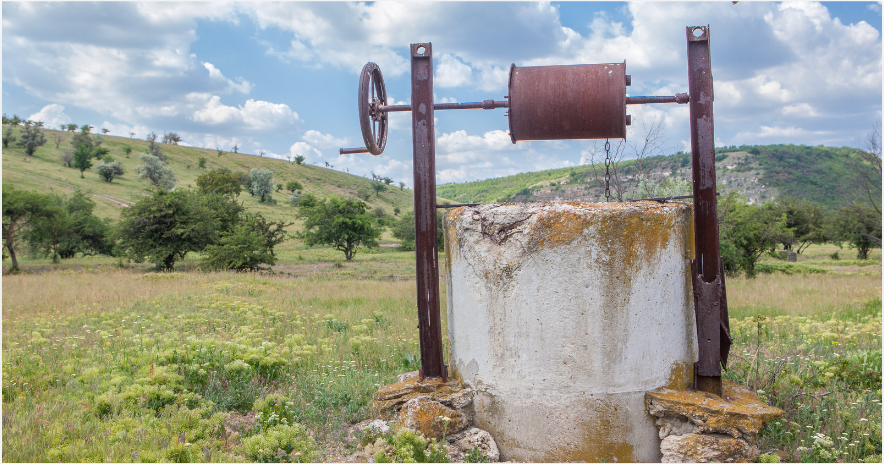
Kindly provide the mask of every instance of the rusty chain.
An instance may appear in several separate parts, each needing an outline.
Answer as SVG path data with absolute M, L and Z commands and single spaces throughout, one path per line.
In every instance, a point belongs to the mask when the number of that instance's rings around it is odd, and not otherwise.
M 605 173 L 605 197 L 607 202 L 611 202 L 610 183 L 610 172 L 609 168 L 611 163 L 610 156 L 610 143 L 607 138 L 604 146 L 606 154 L 605 163 L 606 172 Z

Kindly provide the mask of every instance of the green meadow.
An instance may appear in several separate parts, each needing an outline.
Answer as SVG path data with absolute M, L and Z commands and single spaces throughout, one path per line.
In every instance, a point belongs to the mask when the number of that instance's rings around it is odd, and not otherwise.
M 110 258 L 83 258 L 53 264 L 47 260 L 25 261 L 22 274 L 3 277 L 3 461 L 177 461 L 340 461 L 356 450 L 347 435 L 353 424 L 373 417 L 371 395 L 380 385 L 396 381 L 396 375 L 416 369 L 419 362 L 414 291 L 413 254 L 385 246 L 342 263 L 338 251 L 286 243 L 274 273 L 201 272 L 197 256 L 190 256 L 172 273 L 152 273 L 150 266 L 121 263 Z M 832 260 L 830 248 L 813 246 L 794 263 L 764 261 L 771 266 L 789 266 L 751 279 L 737 277 L 727 280 L 734 348 L 725 378 L 751 386 L 768 403 L 786 410 L 785 419 L 768 424 L 759 437 L 763 461 L 846 462 L 881 460 L 881 253 L 876 249 L 870 261 Z

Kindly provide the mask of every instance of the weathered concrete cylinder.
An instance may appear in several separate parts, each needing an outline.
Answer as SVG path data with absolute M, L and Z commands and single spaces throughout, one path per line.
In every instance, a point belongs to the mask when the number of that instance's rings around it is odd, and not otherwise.
M 475 389 L 475 425 L 490 432 L 500 448 L 501 460 L 536 461 L 636 462 L 661 460 L 660 443 L 653 417 L 645 411 L 644 392 L 661 387 L 684 388 L 691 382 L 697 354 L 689 265 L 692 242 L 691 205 L 675 203 L 636 202 L 611 204 L 573 203 L 495 204 L 452 209 L 445 217 L 446 263 L 450 361 L 456 376 Z

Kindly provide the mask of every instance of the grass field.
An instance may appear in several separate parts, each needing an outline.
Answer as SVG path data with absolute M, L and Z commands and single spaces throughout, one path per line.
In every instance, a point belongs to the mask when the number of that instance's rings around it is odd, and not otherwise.
M 370 395 L 382 384 L 393 382 L 399 373 L 416 369 L 419 359 L 414 302 L 413 254 L 385 247 L 341 264 L 341 253 L 289 243 L 283 246 L 275 274 L 201 272 L 197 255 L 190 256 L 172 273 L 157 274 L 141 264 L 122 268 L 109 258 L 78 259 L 71 262 L 25 261 L 22 274 L 3 277 L 3 461 L 196 461 L 339 460 L 355 449 L 345 443 L 346 426 L 371 417 Z M 778 271 L 751 279 L 738 277 L 727 280 L 734 348 L 726 378 L 751 386 L 770 404 L 786 409 L 786 418 L 768 425 L 759 437 L 763 452 L 788 462 L 881 460 L 881 255 L 878 249 L 869 262 L 831 259 L 832 249 L 812 246 L 789 273 Z M 288 455 L 268 455 L 260 450 L 285 442 Z

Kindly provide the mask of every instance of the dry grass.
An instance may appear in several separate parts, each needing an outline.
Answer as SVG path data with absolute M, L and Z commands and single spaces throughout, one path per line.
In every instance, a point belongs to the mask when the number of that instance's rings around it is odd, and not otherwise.
M 813 316 L 838 313 L 856 304 L 864 303 L 875 298 L 881 299 L 881 275 L 815 274 L 804 274 L 788 275 L 776 273 L 760 275 L 756 278 L 736 277 L 727 280 L 728 306 L 733 317 L 743 317 L 757 315 L 791 315 Z

